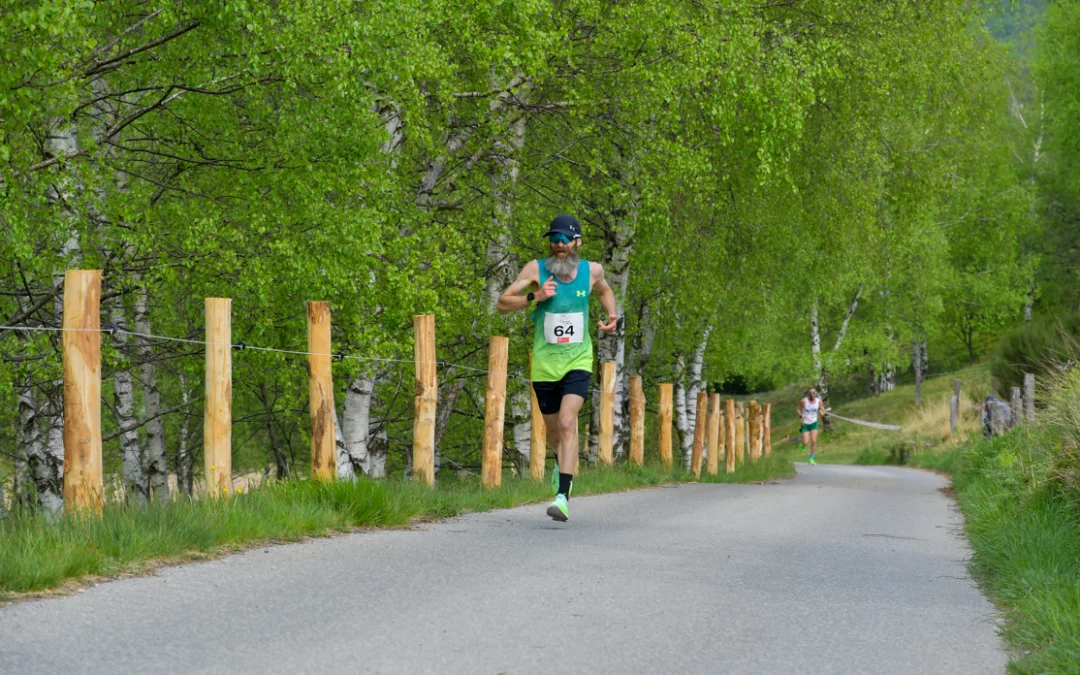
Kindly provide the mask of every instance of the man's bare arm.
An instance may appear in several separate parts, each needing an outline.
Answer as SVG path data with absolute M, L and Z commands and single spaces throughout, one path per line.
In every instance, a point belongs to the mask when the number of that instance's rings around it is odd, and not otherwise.
M 618 311 L 616 300 L 614 293 L 610 286 L 606 281 L 602 264 L 592 264 L 591 271 L 593 290 L 597 295 L 603 308 L 607 314 L 607 322 L 598 322 L 600 330 L 606 333 L 612 333 L 617 329 Z
M 538 277 L 539 270 L 536 261 L 529 261 L 521 271 L 516 279 L 500 296 L 497 303 L 498 312 L 505 313 L 515 311 L 526 308 L 530 302 L 524 294 L 532 288 L 539 286 Z

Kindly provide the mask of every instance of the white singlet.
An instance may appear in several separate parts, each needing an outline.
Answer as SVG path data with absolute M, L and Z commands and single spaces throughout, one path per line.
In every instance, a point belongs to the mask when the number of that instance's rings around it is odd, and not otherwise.
M 812 403 L 807 396 L 801 400 L 802 408 L 802 424 L 812 424 L 818 421 L 818 415 L 821 405 L 821 397 L 817 397 Z

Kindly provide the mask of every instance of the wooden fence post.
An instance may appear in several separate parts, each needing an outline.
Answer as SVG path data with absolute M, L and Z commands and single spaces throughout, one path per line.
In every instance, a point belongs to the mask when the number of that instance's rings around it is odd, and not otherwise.
M 530 352 L 530 380 L 529 384 L 531 403 L 530 438 L 530 475 L 534 480 L 542 481 L 545 474 L 546 448 L 546 424 L 538 404 L 538 400 L 531 381 L 532 355 Z
M 232 494 L 231 461 L 232 384 L 231 298 L 205 298 L 205 337 L 206 343 L 205 358 L 204 463 L 208 494 L 215 496 Z
M 710 397 L 708 424 L 708 442 L 707 446 L 708 464 L 708 475 L 715 475 L 719 472 L 720 438 L 720 421 L 721 417 L 720 404 L 720 397 L 719 393 L 712 393 Z
M 660 383 L 658 389 L 658 451 L 662 465 L 667 468 L 671 468 L 673 464 L 672 443 L 673 383 Z
M 416 482 L 428 485 L 434 485 L 434 442 L 437 399 L 438 394 L 434 315 L 419 315 L 414 317 L 414 343 L 415 377 L 413 440 L 413 475 Z
M 70 270 L 65 273 L 62 319 L 62 358 L 64 377 L 63 396 L 64 418 L 63 432 L 64 454 L 63 494 L 64 506 L 69 511 L 84 510 L 101 511 L 103 498 L 101 408 L 101 338 L 100 307 L 102 270 Z
M 737 462 L 741 466 L 745 460 L 745 422 L 743 402 L 736 402 L 736 408 L 735 445 L 735 450 Z
M 491 336 L 489 342 L 489 357 L 485 403 L 485 418 L 482 451 L 482 465 L 481 480 L 483 488 L 490 489 L 501 485 L 501 476 L 508 355 L 508 337 Z
M 613 459 L 615 384 L 615 361 L 606 361 L 601 364 L 601 386 L 598 443 L 598 464 L 603 465 L 613 465 Z
M 331 315 L 329 301 L 308 301 L 307 308 L 308 362 L 311 430 L 311 475 L 314 479 L 327 481 L 336 479 L 337 474 L 336 441 L 334 423 L 334 393 L 332 379 L 332 368 Z
M 1025 420 L 1030 423 L 1035 422 L 1036 413 L 1035 410 L 1035 374 L 1025 372 L 1023 380 L 1024 392 L 1023 391 L 1024 400 Z
M 639 466 L 643 465 L 646 399 L 643 388 L 642 377 L 638 375 L 629 377 L 630 391 L 630 445 L 629 464 Z
M 950 405 L 950 436 L 955 435 L 957 430 L 959 418 L 959 398 L 954 395 L 950 397 L 949 407 Z
M 760 405 L 753 400 L 748 403 L 748 439 L 749 451 L 751 462 L 756 464 L 760 458 L 761 450 L 760 427 Z
M 1015 426 L 1020 424 L 1024 419 L 1024 412 L 1022 402 L 1021 388 L 1015 386 L 1010 388 L 1010 426 Z
M 764 453 L 766 457 L 771 456 L 772 443 L 771 442 L 771 403 L 764 403 L 763 422 L 763 431 Z
M 736 429 L 736 411 L 734 399 L 725 399 L 725 432 L 724 436 L 725 448 L 726 473 L 730 474 L 735 472 L 736 453 L 735 451 Z
M 708 410 L 708 394 L 703 391 L 697 394 L 694 434 L 692 446 L 691 465 L 690 470 L 694 473 L 695 477 L 700 477 L 701 472 L 702 456 L 705 440 Z

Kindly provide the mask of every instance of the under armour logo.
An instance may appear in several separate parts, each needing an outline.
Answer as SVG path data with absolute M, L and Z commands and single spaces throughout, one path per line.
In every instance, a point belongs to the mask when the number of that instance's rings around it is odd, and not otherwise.
M 578 297 L 585 297 L 587 294 L 587 292 L 583 290 L 579 290 L 576 292 Z

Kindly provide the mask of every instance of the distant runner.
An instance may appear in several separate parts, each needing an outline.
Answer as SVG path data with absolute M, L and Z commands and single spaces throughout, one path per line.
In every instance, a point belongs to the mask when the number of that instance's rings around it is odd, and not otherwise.
M 803 447 L 810 446 L 809 463 L 816 464 L 815 459 L 816 448 L 819 430 L 819 412 L 823 412 L 822 407 L 822 400 L 818 397 L 816 387 L 812 387 L 807 391 L 807 396 L 800 400 L 797 406 L 797 411 L 801 419 L 800 431 Z
M 593 348 L 589 330 L 589 297 L 595 288 L 608 320 L 597 322 L 600 331 L 610 334 L 617 329 L 617 307 L 614 294 L 605 280 L 603 266 L 580 259 L 577 252 L 581 244 L 581 226 L 573 216 L 560 215 L 552 221 L 545 235 L 549 240 L 549 256 L 544 260 L 533 260 L 526 264 L 515 281 L 503 292 L 498 301 L 498 310 L 504 313 L 532 307 L 532 320 L 535 326 L 531 380 L 547 430 L 547 437 L 556 455 L 558 482 L 555 499 L 547 508 L 547 515 L 558 521 L 568 521 L 568 500 L 578 461 L 578 414 L 589 392 L 593 355 Z

